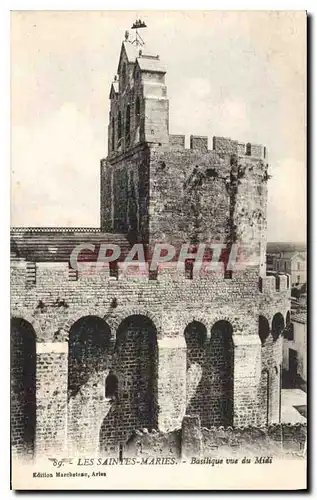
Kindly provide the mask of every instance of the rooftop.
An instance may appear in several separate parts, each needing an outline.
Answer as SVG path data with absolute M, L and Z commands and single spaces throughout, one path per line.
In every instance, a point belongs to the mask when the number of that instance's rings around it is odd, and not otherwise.
M 267 245 L 267 253 L 271 253 L 288 252 L 292 253 L 297 252 L 306 252 L 307 248 L 306 243 L 283 242 L 282 242 L 268 242 Z
M 143 56 L 137 58 L 137 61 L 141 71 L 156 72 L 162 73 L 166 73 L 166 69 L 158 57 L 146 56 L 141 55 Z
M 87 243 L 95 245 L 95 252 L 93 253 L 87 249 L 86 254 L 83 250 L 80 255 L 81 260 L 91 261 L 96 259 L 101 244 L 116 244 L 120 246 L 122 258 L 129 251 L 130 245 L 125 236 L 121 234 L 104 233 L 96 228 L 11 228 L 11 258 L 14 260 L 21 259 L 36 262 L 68 262 L 71 254 L 76 246 L 83 243 Z
M 305 310 L 301 310 L 299 311 L 295 311 L 297 312 L 293 315 L 292 316 L 291 320 L 294 322 L 303 323 L 301 324 L 306 324 L 307 322 L 307 311 Z

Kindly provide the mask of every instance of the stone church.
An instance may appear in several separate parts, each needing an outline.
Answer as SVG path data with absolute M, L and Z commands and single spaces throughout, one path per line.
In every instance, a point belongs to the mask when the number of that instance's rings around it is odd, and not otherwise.
M 185 136 L 169 134 L 169 102 L 166 81 L 166 68 L 158 55 L 149 53 L 144 45 L 130 40 L 128 33 L 122 43 L 116 75 L 111 85 L 108 130 L 108 155 L 100 162 L 100 228 L 11 228 L 11 436 L 14 455 L 38 456 L 56 450 L 65 453 L 110 453 L 123 448 L 133 433 L 141 428 L 166 433 L 180 428 L 185 415 L 199 416 L 202 426 L 263 426 L 279 422 L 281 417 L 280 393 L 283 331 L 290 319 L 290 283 L 288 275 L 271 276 L 266 274 L 266 219 L 268 168 L 266 147 L 220 137 L 190 136 L 190 148 L 185 148 Z M 244 245 L 253 264 L 229 271 L 223 261 L 222 272 L 196 273 L 190 259 L 181 267 L 162 265 L 152 272 L 146 263 L 142 274 L 124 272 L 120 258 L 91 274 L 70 266 L 70 254 L 76 245 L 90 243 L 96 248 L 105 243 L 119 244 L 124 256 L 135 242 L 151 249 L 157 242 L 171 244 L 224 243 L 228 249 L 234 242 Z M 87 252 L 83 260 L 94 261 L 96 254 Z

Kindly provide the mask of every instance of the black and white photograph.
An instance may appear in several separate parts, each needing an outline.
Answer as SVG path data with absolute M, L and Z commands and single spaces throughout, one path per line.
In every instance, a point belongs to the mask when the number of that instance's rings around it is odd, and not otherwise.
M 307 436 L 307 362 L 306 91 L 307 11 L 136 10 L 124 11 L 11 11 L 11 81 L 10 360 L 12 489 L 17 490 L 297 490 L 306 488 Z

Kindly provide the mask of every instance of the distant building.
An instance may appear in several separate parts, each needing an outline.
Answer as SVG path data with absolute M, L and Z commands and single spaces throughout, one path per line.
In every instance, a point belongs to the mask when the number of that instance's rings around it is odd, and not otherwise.
M 268 243 L 267 248 L 267 271 L 271 271 L 279 273 L 285 273 L 291 275 L 291 285 L 294 286 L 302 285 L 306 283 L 307 277 L 306 250 L 305 246 L 301 244 L 298 245 L 285 243 Z
M 289 382 L 294 385 L 299 382 L 307 382 L 307 322 L 306 299 L 306 293 L 305 295 L 300 297 L 298 309 L 296 311 L 292 309 L 291 323 L 286 331 L 283 346 L 283 368 L 287 373 Z

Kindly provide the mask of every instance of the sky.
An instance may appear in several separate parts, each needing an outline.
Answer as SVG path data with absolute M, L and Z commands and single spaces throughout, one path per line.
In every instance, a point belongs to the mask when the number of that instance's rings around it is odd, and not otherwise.
M 304 12 L 258 11 L 235 12 L 127 11 L 14 11 L 11 16 L 11 226 L 99 226 L 99 201 L 100 159 L 106 157 L 110 85 L 116 72 L 122 40 L 135 19 L 141 17 L 149 27 L 142 34 L 148 49 L 158 54 L 167 68 L 166 80 L 170 105 L 170 133 L 187 135 L 187 147 L 190 135 L 208 135 L 211 148 L 212 135 L 230 137 L 239 141 L 264 144 L 267 148 L 270 171 L 268 206 L 268 241 L 304 242 L 306 235 L 306 37 Z

